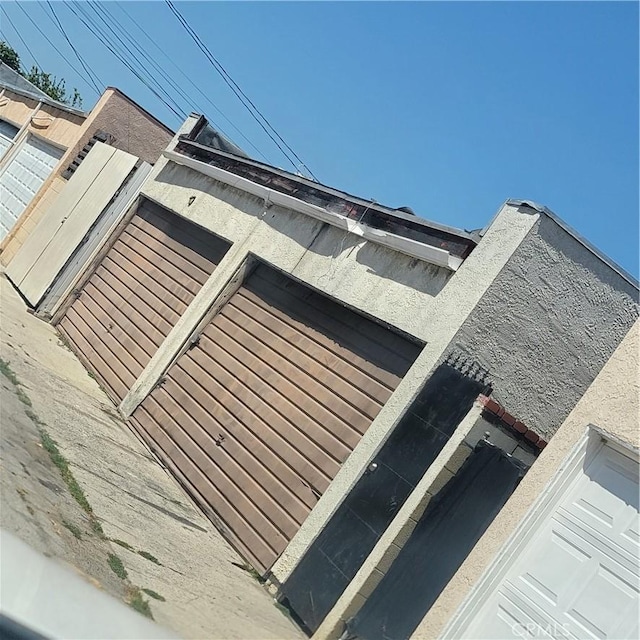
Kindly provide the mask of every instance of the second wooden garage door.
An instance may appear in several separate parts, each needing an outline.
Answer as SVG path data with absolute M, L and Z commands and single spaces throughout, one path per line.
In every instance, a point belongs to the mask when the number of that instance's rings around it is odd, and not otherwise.
M 138 211 L 87 283 L 58 326 L 87 366 L 116 401 L 121 401 L 227 250 L 230 245 L 202 229 L 148 201 L 144 201 Z
M 131 416 L 135 426 L 237 548 L 260 570 L 266 571 L 284 549 L 417 356 L 421 347 L 261 264 L 208 325 L 193 348 L 180 357 L 160 384 Z

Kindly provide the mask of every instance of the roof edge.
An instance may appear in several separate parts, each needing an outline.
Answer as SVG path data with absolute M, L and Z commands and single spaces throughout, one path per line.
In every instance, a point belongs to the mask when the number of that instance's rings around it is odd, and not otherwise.
M 154 115 L 146 109 L 117 87 L 112 86 L 108 86 L 105 88 L 105 92 L 108 90 L 112 90 L 122 97 L 145 114 L 151 119 L 173 136 L 176 132 Z
M 530 200 L 509 199 L 502 205 L 515 206 L 526 206 L 550 218 L 559 226 L 616 273 L 637 289 L 640 289 L 640 282 L 633 276 L 609 257 L 567 223 L 562 218 L 545 206 Z

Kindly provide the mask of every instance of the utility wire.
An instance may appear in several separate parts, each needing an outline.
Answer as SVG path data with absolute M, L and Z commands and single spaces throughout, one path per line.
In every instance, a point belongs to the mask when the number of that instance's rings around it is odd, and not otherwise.
M 84 61 L 67 35 L 60 21 L 50 0 L 47 0 L 47 4 L 59 29 L 85 71 L 89 77 L 91 83 L 99 96 L 101 93 L 100 89 L 97 84 L 103 84 L 98 77 Z
M 264 160 L 268 162 L 267 157 L 229 118 L 193 80 L 190 76 L 183 71 L 173 60 L 144 29 L 139 22 L 134 19 L 127 11 L 122 3 L 116 1 L 115 3 L 120 9 L 129 19 L 153 46 L 178 72 L 190 85 L 215 111 L 219 113 L 224 120 L 237 132 L 239 136 L 261 156 Z M 226 136 L 233 141 L 231 137 L 221 128 L 211 120 L 212 123 Z M 207 111 L 196 104 L 197 110 L 203 113 Z
M 129 46 L 123 41 L 110 24 L 102 15 L 98 10 L 96 4 L 91 2 L 85 2 L 84 7 L 88 6 L 120 45 L 120 54 L 124 56 L 126 54 L 129 58 L 129 63 L 132 65 L 137 62 L 139 72 L 146 73 L 147 79 L 154 84 L 159 91 L 163 93 L 168 101 L 171 102 L 181 115 L 186 119 L 186 113 L 184 110 L 166 89 L 164 85 L 152 77 L 145 65 L 136 56 Z M 97 29 L 102 30 L 99 24 L 95 23 L 86 13 L 85 15 Z M 112 39 L 111 43 L 115 48 L 119 45 Z
M 165 0 L 165 2 L 172 12 L 226 83 L 260 126 L 276 145 L 284 155 L 295 168 L 304 167 L 311 176 L 316 180 L 317 179 L 308 167 L 295 152 L 278 133 L 268 120 L 242 90 L 202 41 L 197 34 L 178 10 L 171 0 Z M 295 162 L 274 136 L 271 131 L 291 153 L 296 160 L 300 161 L 297 165 Z
M 96 32 L 95 27 L 84 13 L 77 11 L 74 3 L 66 4 L 68 8 L 85 26 L 108 50 L 156 96 L 178 119 L 184 120 L 185 114 L 178 111 L 163 98 L 136 69 L 111 45 L 109 41 Z M 76 6 L 80 8 L 80 3 Z
M 33 19 L 24 9 L 20 3 L 16 1 L 15 5 L 24 13 L 27 18 L 43 37 L 79 77 L 89 84 L 91 84 L 86 76 L 68 60 L 65 54 L 54 44 Z M 43 9 L 44 12 L 53 23 L 53 18 Z M 98 96 L 101 94 L 98 90 Z
M 0 8 L 5 15 L 10 24 L 13 28 L 17 36 L 33 59 L 37 67 L 42 71 L 42 67 L 37 60 L 35 56 L 25 41 L 22 37 L 19 31 L 15 26 L 8 13 L 4 8 L 0 6 Z

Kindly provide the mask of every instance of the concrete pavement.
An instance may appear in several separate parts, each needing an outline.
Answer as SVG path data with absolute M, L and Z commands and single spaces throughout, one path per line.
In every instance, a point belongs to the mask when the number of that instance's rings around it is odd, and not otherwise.
M 1 420 L 2 504 L 0 526 L 12 532 L 42 552 L 73 565 L 95 584 L 120 599 L 130 598 L 132 588 L 146 589 L 164 600 L 144 596 L 156 621 L 186 638 L 233 639 L 301 638 L 305 637 L 276 606 L 269 593 L 242 567 L 243 561 L 192 503 L 187 495 L 118 416 L 114 406 L 67 347 L 63 345 L 53 327 L 27 313 L 25 304 L 2 274 L 0 285 L 2 346 L 0 354 L 17 379 L 1 376 Z M 93 517 L 75 501 L 61 475 L 42 446 L 40 430 L 45 429 L 54 440 L 93 510 Z M 128 576 L 120 579 L 109 566 L 109 555 L 119 557 Z M 96 532 L 101 526 L 104 536 Z

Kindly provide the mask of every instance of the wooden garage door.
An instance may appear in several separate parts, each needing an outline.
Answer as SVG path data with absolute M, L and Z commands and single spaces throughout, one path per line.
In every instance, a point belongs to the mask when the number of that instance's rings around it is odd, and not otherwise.
M 180 317 L 229 247 L 227 243 L 198 227 L 145 200 L 139 210 L 91 277 L 58 326 L 85 363 L 116 401 L 122 400 L 171 329 Z
M 133 422 L 241 553 L 263 572 L 270 567 L 294 535 L 419 353 L 421 347 L 295 282 L 268 267 L 261 264 L 206 328 L 193 348 L 177 360 L 160 386 L 151 393 L 132 415 Z

